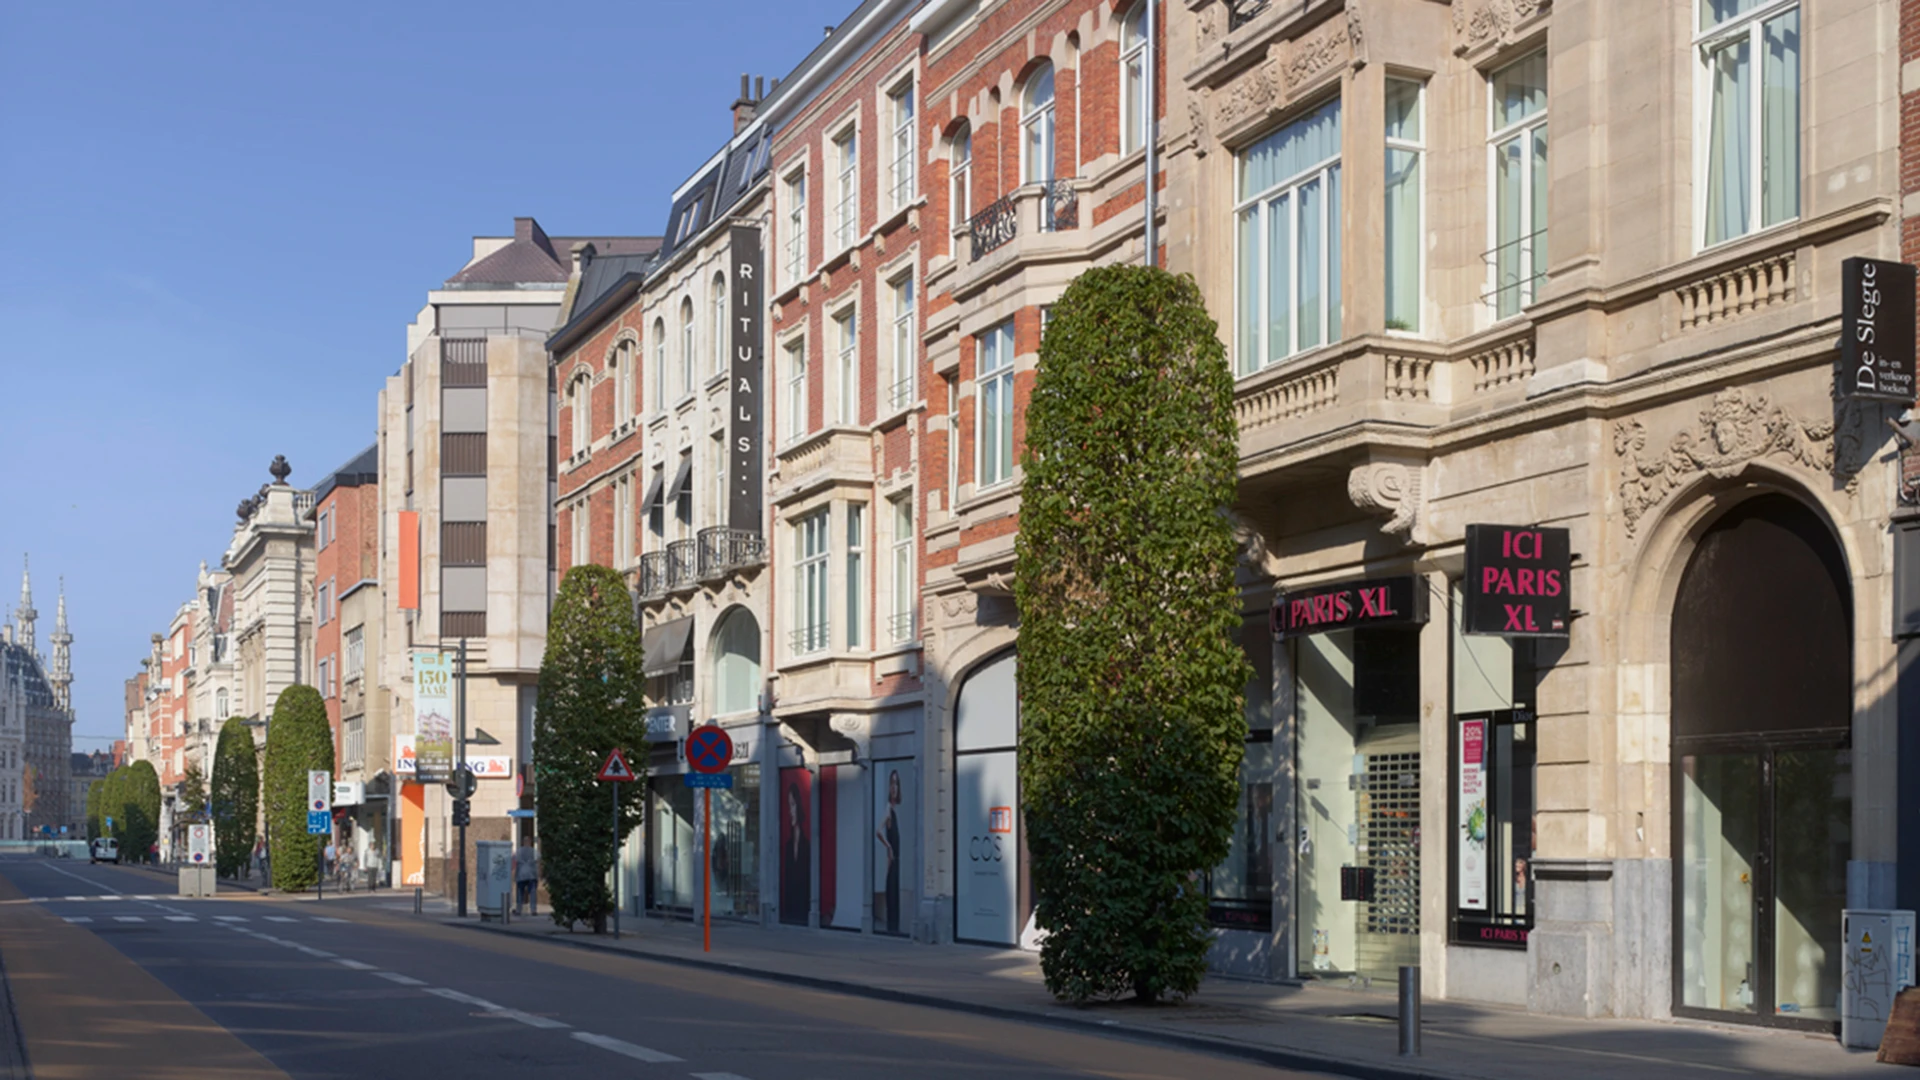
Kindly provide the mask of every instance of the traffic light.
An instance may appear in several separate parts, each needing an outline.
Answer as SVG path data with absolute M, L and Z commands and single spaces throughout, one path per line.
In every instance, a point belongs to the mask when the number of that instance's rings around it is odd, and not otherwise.
M 463 799 L 456 799 L 453 803 L 453 810 L 452 821 L 455 826 L 463 827 L 470 824 L 471 817 L 469 800 Z

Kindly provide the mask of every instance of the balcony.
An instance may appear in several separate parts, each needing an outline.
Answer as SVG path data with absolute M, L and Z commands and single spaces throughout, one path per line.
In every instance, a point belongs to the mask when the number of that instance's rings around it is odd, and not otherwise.
M 639 563 L 638 590 L 639 598 L 642 602 L 663 599 L 667 592 L 667 552 L 651 552 L 642 555 Z
M 890 642 L 896 645 L 914 641 L 916 629 L 916 612 L 910 608 L 891 615 L 886 619 Z
M 670 592 L 693 587 L 697 583 L 698 551 L 699 543 L 695 540 L 683 539 L 670 542 L 666 550 L 666 589 Z
M 994 202 L 973 216 L 968 225 L 973 260 L 978 260 L 988 253 L 1012 240 L 1017 232 L 1017 220 L 1012 196 L 1006 196 Z
M 699 581 L 706 582 L 721 580 L 732 572 L 764 566 L 766 559 L 766 544 L 763 536 L 757 532 L 725 527 L 710 527 L 701 530 L 698 536 Z
M 797 628 L 789 631 L 789 650 L 792 656 L 801 656 L 823 651 L 829 646 L 829 624 L 823 621 L 818 623 Z
M 1025 204 L 1034 202 L 1037 212 L 1030 225 L 1036 232 L 1047 233 L 1075 230 L 1079 227 L 1078 194 L 1074 178 L 1064 178 L 1029 184 L 987 206 L 969 220 L 968 229 L 974 262 L 1019 236 L 1021 218 L 1026 217 Z
M 1237 30 L 1268 10 L 1271 5 L 1271 0 L 1228 0 L 1227 7 L 1229 32 Z
M 832 427 L 809 434 L 778 450 L 779 477 L 770 492 L 774 505 L 785 505 L 835 482 L 873 483 L 873 445 L 871 435 L 863 429 Z

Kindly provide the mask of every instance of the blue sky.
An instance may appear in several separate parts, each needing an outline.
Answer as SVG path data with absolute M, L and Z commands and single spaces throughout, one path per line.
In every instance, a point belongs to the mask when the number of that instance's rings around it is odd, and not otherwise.
M 535 215 L 550 234 L 658 234 L 671 190 L 726 139 L 740 72 L 782 77 L 855 5 L 853 0 L 753 0 L 732 4 L 671 0 L 540 5 L 402 2 L 311 5 L 194 3 L 9 4 L 0 18 L 0 327 L 0 602 L 16 604 L 20 553 L 32 553 L 42 651 L 63 575 L 74 636 L 76 748 L 91 748 L 123 731 L 122 685 L 193 585 L 198 562 L 216 563 L 231 534 L 234 505 L 264 482 L 272 455 L 287 455 L 295 484 L 310 485 L 373 441 L 375 393 L 404 357 L 404 329 L 430 290 L 464 262 L 472 236 L 510 234 L 514 215 Z

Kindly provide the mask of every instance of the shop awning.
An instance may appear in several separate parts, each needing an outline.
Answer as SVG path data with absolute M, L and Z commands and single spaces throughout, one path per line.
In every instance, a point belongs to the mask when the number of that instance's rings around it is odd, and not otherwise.
M 690 639 L 693 623 L 692 617 L 684 617 L 662 623 L 643 632 L 644 674 L 649 677 L 670 674 L 678 667 Z
M 651 511 L 661 493 L 662 481 L 662 475 L 659 470 L 655 470 L 639 509 L 639 516 L 644 519 Z
M 671 504 L 677 499 L 689 481 L 692 458 L 691 454 L 681 454 L 678 468 L 665 496 L 667 502 Z

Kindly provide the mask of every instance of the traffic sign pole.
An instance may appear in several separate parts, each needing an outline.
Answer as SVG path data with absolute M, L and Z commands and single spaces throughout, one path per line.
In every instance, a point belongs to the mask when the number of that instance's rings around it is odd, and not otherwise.
M 711 808 L 712 788 L 706 788 L 703 793 L 703 912 L 703 951 L 711 952 L 711 878 L 712 874 L 711 859 Z
M 618 826 L 619 814 L 619 781 L 613 781 L 611 785 L 613 794 L 612 807 L 612 833 L 614 921 L 614 940 L 620 940 L 620 901 L 619 830 Z

